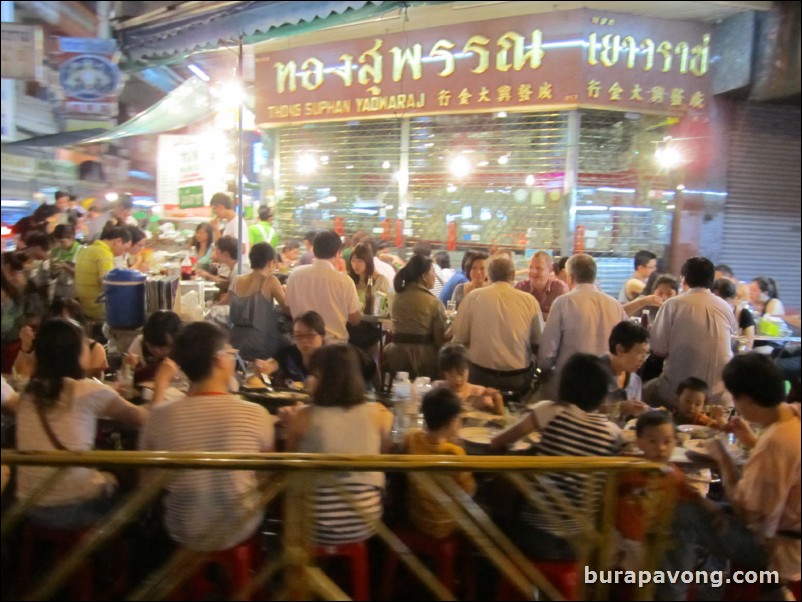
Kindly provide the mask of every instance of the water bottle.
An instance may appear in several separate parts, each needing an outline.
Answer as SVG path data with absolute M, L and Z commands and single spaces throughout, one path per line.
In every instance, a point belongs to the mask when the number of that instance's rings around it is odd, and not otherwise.
M 413 396 L 413 387 L 407 372 L 398 372 L 393 382 L 394 408 L 394 420 L 392 433 L 394 443 L 399 444 L 403 441 L 404 435 L 410 424 L 408 414 L 409 406 Z
M 432 390 L 431 379 L 428 377 L 418 377 L 414 382 L 415 404 L 415 426 L 419 428 L 424 428 L 425 422 L 421 410 L 421 403 L 423 398 L 428 392 Z

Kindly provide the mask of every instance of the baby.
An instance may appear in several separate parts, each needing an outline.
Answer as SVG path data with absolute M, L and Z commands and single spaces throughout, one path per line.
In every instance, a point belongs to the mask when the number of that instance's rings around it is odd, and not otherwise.
M 460 400 L 464 410 L 471 410 L 476 409 L 502 415 L 504 414 L 504 403 L 500 391 L 468 383 L 469 365 L 467 350 L 463 345 L 451 344 L 442 348 L 438 357 L 439 367 L 444 377 L 444 381 L 436 381 L 433 386 L 444 386 L 454 392 Z
M 683 425 L 687 424 L 721 428 L 725 425 L 727 421 L 724 415 L 724 409 L 720 406 L 712 406 L 705 413 L 705 406 L 709 396 L 709 388 L 706 382 L 696 377 L 689 377 L 681 382 L 678 386 L 674 417 L 677 425 Z

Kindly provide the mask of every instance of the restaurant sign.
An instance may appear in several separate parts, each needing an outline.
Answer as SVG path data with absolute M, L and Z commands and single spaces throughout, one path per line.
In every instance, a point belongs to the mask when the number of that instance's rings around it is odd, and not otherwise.
M 257 122 L 264 126 L 342 119 L 465 112 L 592 107 L 649 112 L 679 113 L 704 109 L 710 95 L 710 34 L 707 25 L 580 9 L 433 28 L 273 52 L 257 56 Z

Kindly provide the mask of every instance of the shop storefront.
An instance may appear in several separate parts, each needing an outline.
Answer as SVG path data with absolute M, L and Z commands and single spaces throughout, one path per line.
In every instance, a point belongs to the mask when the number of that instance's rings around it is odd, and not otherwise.
M 672 242 L 672 225 L 680 194 L 686 203 L 724 197 L 721 182 L 708 182 L 698 164 L 708 162 L 710 30 L 704 24 L 650 19 L 585 9 L 469 23 L 277 51 L 257 56 L 256 122 L 263 128 L 267 165 L 262 171 L 262 185 L 276 205 L 278 225 L 285 234 L 298 236 L 308 229 L 338 227 L 351 234 L 359 229 L 393 242 L 408 238 L 429 240 L 453 249 L 499 244 L 527 254 L 542 248 L 559 255 L 577 249 L 622 260 L 623 271 L 631 269 L 631 255 L 643 247 L 663 256 Z

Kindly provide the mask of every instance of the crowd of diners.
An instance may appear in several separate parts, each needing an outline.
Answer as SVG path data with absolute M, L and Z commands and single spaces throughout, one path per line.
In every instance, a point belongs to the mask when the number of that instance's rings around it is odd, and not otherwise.
M 656 255 L 644 250 L 634 256 L 634 271 L 615 299 L 596 287 L 597 261 L 582 253 L 555 261 L 544 251 L 533 254 L 524 278 L 517 282 L 514 256 L 506 250 L 466 251 L 458 270 L 451 269 L 449 255 L 417 242 L 405 261 L 361 232 L 344 238 L 332 231 L 309 232 L 303 243 L 281 240 L 268 208 L 261 208 L 257 224 L 242 224 L 248 240 L 237 240 L 240 218 L 229 196 L 219 193 L 212 200 L 213 221 L 199 225 L 191 244 L 198 273 L 218 281 L 226 292 L 218 302 L 229 305 L 227 328 L 204 321 L 185 324 L 171 310 L 152 313 L 126 355 L 138 381 L 153 380 L 153 398 L 138 406 L 98 379 L 108 367 L 103 345 L 105 307 L 97 301 L 103 276 L 116 265 L 148 271 L 138 254 L 148 237 L 129 221 L 131 206 L 126 200 L 90 221 L 63 202 L 41 206 L 19 229 L 19 248 L 2 256 L 3 373 L 13 375 L 13 388 L 3 379 L 3 412 L 15 415 L 18 450 L 92 450 L 99 419 L 110 418 L 138 429 L 141 450 L 267 452 L 277 449 L 276 423 L 264 408 L 239 398 L 231 387 L 240 357 L 278 384 L 305 387 L 310 403 L 281 414 L 282 451 L 341 454 L 464 454 L 458 434 L 464 412 L 505 413 L 508 399 L 530 401 L 529 409 L 492 441 L 491 448 L 502 454 L 512 442 L 537 430 L 541 438 L 531 453 L 544 456 L 611 456 L 621 454 L 625 444 L 620 425 L 633 418 L 638 446 L 647 459 L 666 464 L 665 477 L 654 481 L 635 473 L 622 478 L 616 527 L 625 542 L 615 560 L 620 568 L 643 566 L 637 548 L 659 517 L 650 515 L 650 494 L 676 500 L 672 543 L 661 562 L 667 568 L 690 570 L 701 563 L 734 562 L 739 568 L 778 570 L 783 586 L 800 578 L 800 405 L 789 402 L 785 382 L 799 380 L 799 353 L 763 347 L 755 339 L 756 320 L 785 314 L 773 279 L 759 276 L 749 284 L 738 281 L 728 267 L 698 256 L 687 260 L 678 276 L 658 272 Z M 169 485 L 163 501 L 164 527 L 174 543 L 202 550 L 224 550 L 251 537 L 263 520 L 257 492 L 261 476 L 251 471 L 190 471 Z M 545 503 L 549 513 L 526 507 L 506 518 L 502 527 L 527 556 L 550 561 L 576 558 L 579 508 L 596 508 L 601 490 L 587 481 L 593 477 L 567 473 L 551 477 L 569 507 Z M 334 545 L 370 539 L 375 533 L 365 516 L 381 517 L 386 499 L 385 475 L 378 471 L 337 474 L 359 512 L 329 484 L 319 486 L 312 501 L 315 542 Z M 28 520 L 50 527 L 75 530 L 97 522 L 121 496 L 113 474 L 90 468 L 71 468 L 29 511 Z M 721 476 L 727 504 L 712 502 L 670 458 L 681 424 L 695 424 L 733 435 L 750 456 L 738 466 L 717 436 L 707 449 Z M 393 440 L 393 412 L 365 394 L 399 371 L 436 381 L 421 403 L 422 429 L 408 429 L 401 442 Z M 458 529 L 435 497 L 414 484 L 407 491 L 409 523 L 430 537 L 446 537 Z M 48 476 L 45 467 L 19 467 L 15 493 L 28 496 Z M 167 390 L 179 373 L 190 383 L 184 396 L 167 400 Z M 477 480 L 467 472 L 452 476 L 468 496 L 476 493 Z M 659 599 L 680 599 L 677 585 L 657 589 Z M 380 344 L 384 333 L 370 315 L 391 323 L 388 344 Z

